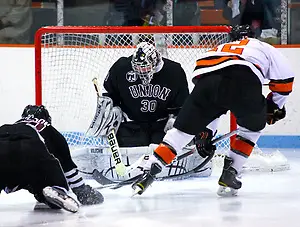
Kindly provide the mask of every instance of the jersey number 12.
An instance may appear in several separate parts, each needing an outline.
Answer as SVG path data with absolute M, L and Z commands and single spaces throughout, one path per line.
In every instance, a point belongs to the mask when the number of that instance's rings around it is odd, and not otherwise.
M 250 40 L 246 39 L 245 39 L 243 40 L 242 40 L 238 43 L 232 43 L 224 44 L 221 50 L 219 51 L 222 52 L 226 52 L 233 53 L 241 55 L 244 49 L 242 46 L 244 46 L 248 44 Z M 215 52 L 219 49 L 215 48 L 210 51 L 215 51 Z

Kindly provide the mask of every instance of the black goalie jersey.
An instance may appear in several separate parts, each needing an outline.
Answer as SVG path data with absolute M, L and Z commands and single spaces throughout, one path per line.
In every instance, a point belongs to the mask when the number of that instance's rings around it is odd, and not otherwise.
M 167 118 L 169 114 L 174 114 L 175 116 L 183 104 L 189 93 L 186 75 L 180 64 L 165 58 L 162 59 L 164 63 L 162 69 L 158 72 L 154 73 L 151 83 L 147 85 L 143 85 L 142 82 L 132 69 L 131 62 L 132 56 L 127 57 L 122 57 L 117 61 L 114 64 L 111 68 L 104 82 L 104 87 L 107 92 L 106 95 L 113 99 L 114 106 L 119 106 L 127 115 L 130 119 L 139 122 L 153 122 L 163 118 Z

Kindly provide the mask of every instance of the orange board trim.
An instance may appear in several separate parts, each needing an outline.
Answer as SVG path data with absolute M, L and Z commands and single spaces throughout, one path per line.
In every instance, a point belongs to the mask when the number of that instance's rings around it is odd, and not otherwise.
M 20 48 L 24 48 L 33 47 L 36 45 L 32 44 L 0 44 L 0 48 L 3 47 L 7 47 Z M 300 44 L 288 44 L 284 45 L 273 45 L 274 47 L 279 48 L 300 48 Z M 184 46 L 176 46 L 178 48 L 184 48 Z M 189 48 L 196 48 L 196 46 L 192 47 L 194 46 L 189 46 Z M 108 45 L 107 45 L 107 47 L 112 47 Z M 174 46 L 173 46 L 174 49 L 176 47 Z M 198 45 L 197 47 L 199 47 Z M 113 48 L 115 48 L 114 46 Z

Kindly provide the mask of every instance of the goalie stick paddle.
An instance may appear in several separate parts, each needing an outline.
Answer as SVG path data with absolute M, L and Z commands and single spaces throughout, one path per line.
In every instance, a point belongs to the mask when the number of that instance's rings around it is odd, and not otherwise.
M 102 186 L 98 188 L 104 188 L 117 189 L 124 186 L 129 185 L 130 185 L 136 181 L 142 174 L 136 176 L 132 178 L 128 179 L 124 181 L 114 181 L 109 179 L 104 176 L 103 171 L 99 172 L 96 168 L 93 172 L 93 177 L 96 181 L 102 185 Z M 182 177 L 186 177 L 194 173 L 204 172 L 208 168 L 203 168 L 214 156 L 214 152 L 209 155 L 209 156 L 205 158 L 205 160 L 196 167 L 184 173 L 183 173 L 170 176 L 159 177 L 155 179 L 158 180 L 167 180 Z M 213 145 L 214 144 L 215 144 L 234 135 L 238 133 L 238 129 L 236 129 L 215 139 L 211 141 Z M 190 149 L 189 151 L 179 156 L 178 156 L 176 160 L 178 161 L 192 154 L 193 154 L 195 149 Z
M 110 150 L 112 153 L 112 157 L 115 164 L 116 173 L 120 176 L 124 176 L 125 175 L 127 171 L 125 166 L 123 162 L 122 161 L 119 147 L 114 130 L 112 130 L 108 133 L 107 138 Z M 93 82 L 98 98 L 100 97 L 100 91 L 97 78 L 93 78 L 92 82 Z

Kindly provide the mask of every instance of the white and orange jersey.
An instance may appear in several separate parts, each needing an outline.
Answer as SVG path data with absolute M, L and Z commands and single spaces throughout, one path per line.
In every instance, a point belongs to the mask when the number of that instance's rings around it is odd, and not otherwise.
M 291 92 L 294 78 L 294 74 L 291 69 L 288 59 L 284 56 L 274 47 L 264 42 L 251 38 L 231 42 L 220 45 L 204 54 L 196 61 L 196 66 L 193 74 L 193 78 L 198 78 L 203 74 L 217 70 L 235 64 L 248 66 L 258 77 L 262 84 L 265 83 L 265 80 L 270 80 L 269 84 L 270 90 L 280 95 L 282 100 L 277 103 L 281 106 L 285 103 L 282 96 L 286 96 Z

